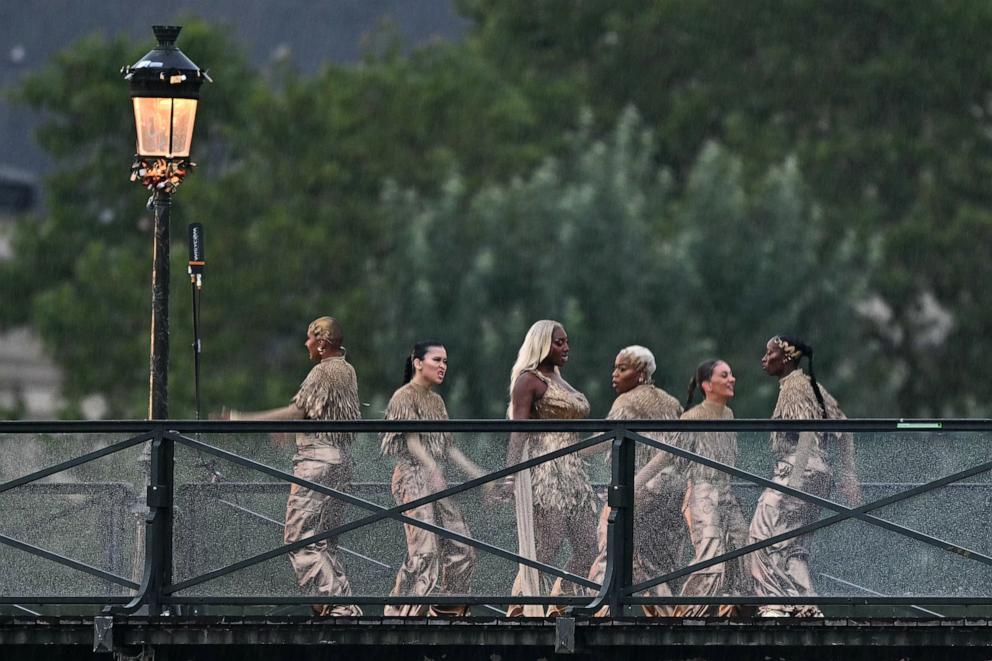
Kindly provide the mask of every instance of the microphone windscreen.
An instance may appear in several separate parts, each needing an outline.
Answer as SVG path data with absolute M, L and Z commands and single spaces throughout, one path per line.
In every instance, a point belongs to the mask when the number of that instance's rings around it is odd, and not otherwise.
M 205 262 L 203 236 L 203 228 L 201 223 L 192 223 L 188 225 L 188 240 L 189 262 Z

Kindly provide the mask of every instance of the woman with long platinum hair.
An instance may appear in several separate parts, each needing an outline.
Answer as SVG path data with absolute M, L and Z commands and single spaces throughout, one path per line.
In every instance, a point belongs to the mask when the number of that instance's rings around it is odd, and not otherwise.
M 546 564 L 553 562 L 566 539 L 572 552 L 564 569 L 584 577 L 596 556 L 596 499 L 586 469 L 585 461 L 576 454 L 570 454 L 518 473 L 512 481 L 515 495 L 520 554 Z M 569 384 L 560 374 L 569 357 L 568 337 L 562 324 L 551 320 L 541 320 L 531 326 L 519 350 L 517 359 L 511 371 L 509 419 L 578 419 L 588 416 L 590 406 L 584 395 Z M 579 440 L 579 435 L 573 432 L 511 433 L 507 456 L 508 465 L 560 449 Z M 551 586 L 551 577 L 542 575 L 532 568 L 521 566 L 512 590 L 513 595 L 535 596 L 543 593 L 552 596 L 578 594 L 577 586 L 558 578 Z M 509 615 L 558 616 L 565 610 L 560 606 L 550 606 L 546 614 L 541 607 L 510 604 Z

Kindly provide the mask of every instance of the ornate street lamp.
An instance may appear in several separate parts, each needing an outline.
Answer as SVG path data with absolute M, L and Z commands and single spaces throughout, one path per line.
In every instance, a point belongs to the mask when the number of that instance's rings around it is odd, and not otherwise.
M 182 27 L 174 26 L 153 26 L 158 45 L 134 64 L 123 68 L 122 73 L 129 84 L 135 118 L 137 145 L 131 178 L 153 191 L 149 202 L 154 211 L 149 409 L 149 420 L 168 419 L 169 295 L 170 210 L 172 197 L 193 165 L 189 160 L 200 87 L 209 77 L 174 45 Z M 174 461 L 174 443 L 158 429 L 141 462 L 147 481 L 147 515 L 139 530 L 138 542 L 145 550 L 140 589 L 124 610 L 155 615 L 168 611 L 162 602 L 162 588 L 172 582 L 172 521 Z
M 189 159 L 200 87 L 209 76 L 188 58 L 174 44 L 181 30 L 180 26 L 154 26 L 153 30 L 159 44 L 134 64 L 123 68 L 122 73 L 128 82 L 133 105 L 137 137 L 137 152 L 130 177 L 153 191 L 150 203 L 154 210 L 154 247 L 152 281 L 152 306 L 150 371 L 149 419 L 168 419 L 168 394 L 167 389 L 169 342 L 168 306 L 169 302 L 169 216 L 172 196 L 194 165 Z

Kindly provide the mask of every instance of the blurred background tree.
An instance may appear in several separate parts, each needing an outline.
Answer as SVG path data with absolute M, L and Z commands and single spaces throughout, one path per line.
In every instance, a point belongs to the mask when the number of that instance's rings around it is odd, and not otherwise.
M 378 33 L 358 66 L 327 65 L 312 76 L 281 66 L 254 72 L 216 27 L 187 20 L 181 46 L 218 81 L 205 90 L 194 151 L 202 164 L 176 197 L 174 228 L 195 220 L 205 223 L 210 263 L 204 301 L 204 402 L 251 408 L 287 401 L 308 368 L 302 345 L 306 324 L 321 313 L 341 316 L 371 418 L 398 384 L 401 361 L 413 340 L 432 336 L 447 342 L 453 363 L 445 394 L 455 417 L 502 416 L 510 366 L 527 326 L 539 317 L 563 320 L 575 345 L 567 376 L 590 395 L 596 416 L 609 404 L 609 364 L 619 347 L 636 342 L 652 347 L 659 359 L 659 382 L 679 398 L 697 361 L 723 355 L 739 373 L 737 416 L 767 416 L 775 386 L 756 367 L 765 339 L 776 332 L 799 332 L 816 346 L 820 375 L 851 416 L 989 415 L 992 382 L 959 377 L 988 354 L 990 209 L 992 61 L 982 45 L 992 23 L 992 6 L 979 2 L 685 2 L 458 0 L 472 27 L 460 43 L 435 43 L 406 53 L 391 30 Z M 150 224 L 141 193 L 126 178 L 133 137 L 126 92 L 116 70 L 148 49 L 146 45 L 92 38 L 18 88 L 17 97 L 49 118 L 38 138 L 59 164 L 45 184 L 46 212 L 17 228 L 14 259 L 0 265 L 1 324 L 32 322 L 65 372 L 66 415 L 75 415 L 80 398 L 97 391 L 110 399 L 110 416 L 143 417 L 146 392 Z M 174 250 L 172 415 L 192 413 L 183 250 Z

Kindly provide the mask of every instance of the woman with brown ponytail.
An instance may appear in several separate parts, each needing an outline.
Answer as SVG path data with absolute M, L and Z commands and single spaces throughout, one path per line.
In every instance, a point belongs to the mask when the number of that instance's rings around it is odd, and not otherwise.
M 693 564 L 708 560 L 744 545 L 747 533 L 746 523 L 731 486 L 730 475 L 698 463 L 687 463 L 683 473 L 688 479 L 683 504 L 683 512 L 695 552 Z M 699 365 L 690 383 L 683 420 L 732 420 L 733 412 L 727 405 L 735 393 L 735 379 L 728 363 L 721 360 L 708 360 Z M 682 587 L 681 596 L 736 596 L 747 593 L 747 570 L 742 557 L 702 569 L 689 575 Z M 737 435 L 734 431 L 681 433 L 678 445 L 690 451 L 729 466 L 736 465 Z M 698 604 L 681 606 L 676 609 L 676 617 L 732 616 L 740 613 L 736 606 Z M 690 408 L 696 388 L 703 392 L 704 400 L 698 405 Z
M 854 468 L 853 439 L 849 433 L 772 432 L 771 447 L 776 462 L 773 481 L 822 497 L 829 496 L 833 480 L 832 472 L 827 462 L 826 442 L 831 436 L 837 441 L 841 463 L 840 490 L 852 506 L 861 501 L 861 495 Z M 833 397 L 817 383 L 813 369 L 813 349 L 799 338 L 780 334 L 768 340 L 761 364 L 767 375 L 779 378 L 780 390 L 772 418 L 784 420 L 841 419 L 846 417 Z M 759 596 L 814 596 L 809 566 L 811 534 L 789 539 L 751 553 L 751 573 L 755 583 L 755 594 Z M 755 543 L 811 523 L 819 518 L 819 506 L 767 488 L 760 496 L 750 528 L 748 543 Z M 758 608 L 761 616 L 823 616 L 818 607 L 810 605 L 790 606 L 764 605 Z M 798 367 L 804 355 L 808 359 L 809 375 Z
M 744 545 L 747 534 L 746 522 L 732 489 L 729 475 L 695 462 L 675 458 L 671 453 L 657 453 L 635 477 L 635 493 L 639 493 L 643 487 L 660 469 L 674 463 L 676 474 L 687 480 L 682 505 L 682 512 L 689 530 L 689 536 L 695 552 L 692 565 L 707 560 Z M 689 386 L 685 412 L 679 418 L 685 420 L 732 420 L 734 412 L 726 405 L 735 394 L 735 380 L 731 368 L 724 360 L 706 360 L 698 366 Z M 749 593 L 747 567 L 742 557 L 699 570 L 688 576 L 681 589 L 680 596 L 737 596 Z M 737 452 L 737 434 L 731 431 L 715 432 L 680 432 L 674 436 L 673 443 L 686 450 L 730 466 L 735 465 Z M 732 616 L 741 614 L 738 607 L 725 605 L 691 604 L 676 607 L 673 614 L 678 617 Z M 691 406 L 697 388 L 704 393 L 704 400 L 696 406 Z
M 448 459 L 472 479 L 485 473 L 453 445 L 450 434 L 439 432 L 400 432 L 385 432 L 381 439 L 381 454 L 394 457 L 396 462 L 391 485 L 395 502 L 403 504 L 446 489 L 442 463 Z M 469 594 L 476 553 L 472 547 L 451 539 L 443 538 L 416 526 L 404 524 L 408 552 L 390 595 Z M 385 413 L 386 420 L 447 420 L 448 416 L 443 399 L 431 388 L 443 382 L 447 369 L 446 348 L 438 342 L 424 341 L 416 344 L 406 359 L 403 385 L 391 397 Z M 406 511 L 407 516 L 471 537 L 460 509 L 450 497 Z M 469 614 L 466 605 L 418 605 L 385 606 L 386 616 L 461 616 Z

